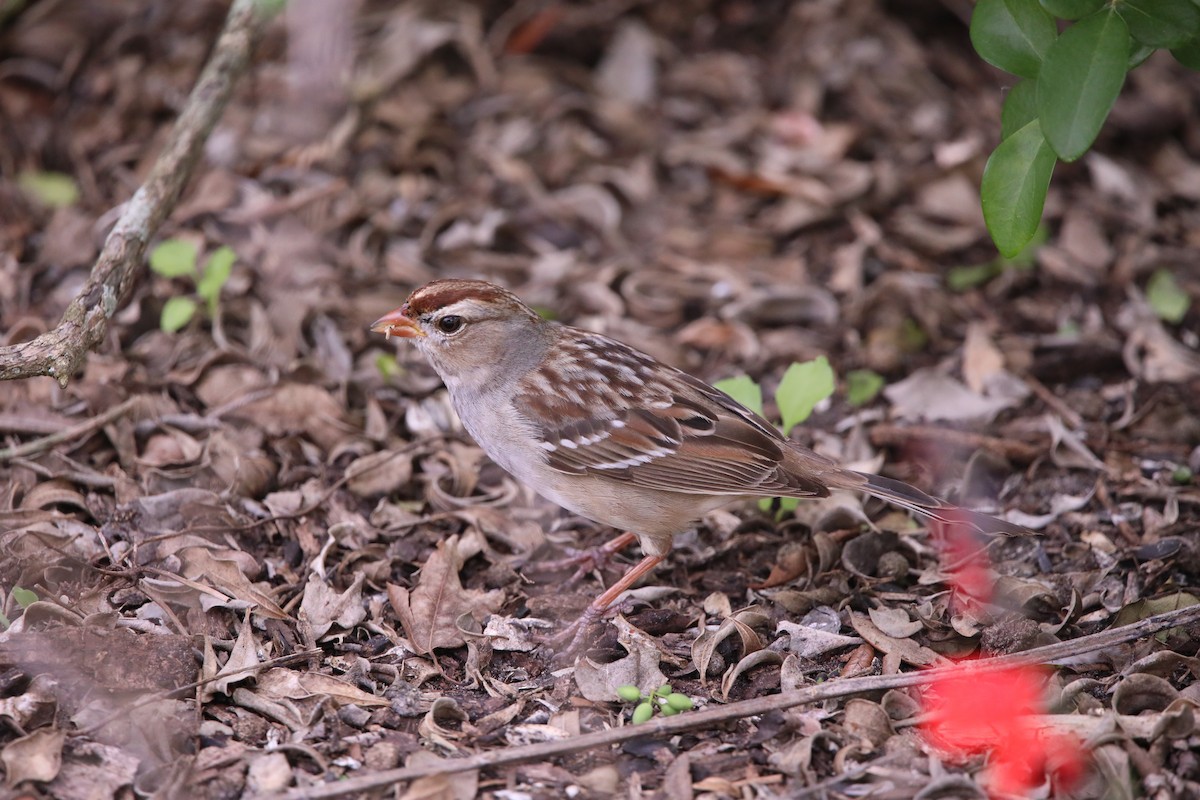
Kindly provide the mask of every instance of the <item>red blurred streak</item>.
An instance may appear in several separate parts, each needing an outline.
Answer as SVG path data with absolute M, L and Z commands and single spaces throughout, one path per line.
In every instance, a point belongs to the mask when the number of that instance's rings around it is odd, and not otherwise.
M 516 29 L 505 44 L 504 51 L 508 54 L 520 55 L 529 53 L 536 49 L 541 43 L 559 23 L 565 15 L 564 8 L 556 5 L 540 11 Z
M 1043 712 L 1040 671 L 1031 667 L 1017 667 L 987 675 L 970 675 L 942 677 L 932 684 L 924 703 L 930 719 L 923 727 L 927 740 L 956 759 L 987 752 L 990 756 L 989 790 L 994 794 L 1021 795 L 1042 784 L 1048 775 L 1055 790 L 1066 788 L 1083 776 L 1084 766 L 1082 749 L 1075 737 L 1043 733 L 1032 724 L 1032 716 Z M 952 520 L 931 522 L 931 539 L 938 545 L 953 593 L 951 613 L 980 608 L 991 601 L 994 587 L 988 554 L 967 523 Z

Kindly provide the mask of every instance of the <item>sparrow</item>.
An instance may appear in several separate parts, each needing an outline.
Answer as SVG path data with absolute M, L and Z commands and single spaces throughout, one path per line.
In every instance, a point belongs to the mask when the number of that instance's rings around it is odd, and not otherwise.
M 614 339 L 542 318 L 510 291 L 485 281 L 446 279 L 428 283 L 412 293 L 405 304 L 374 322 L 371 331 L 411 340 L 442 379 L 464 428 L 495 463 L 545 498 L 581 516 L 627 532 L 612 545 L 638 540 L 645 557 L 591 604 L 568 632 L 572 651 L 584 633 L 622 593 L 666 558 L 674 536 L 690 528 L 703 515 L 737 500 L 762 497 L 814 498 L 828 496 L 832 489 L 860 491 L 920 515 L 952 524 L 965 523 L 984 533 L 1029 534 L 1023 527 L 976 512 L 962 509 L 898 480 L 852 470 L 787 438 L 768 421 L 705 382 Z

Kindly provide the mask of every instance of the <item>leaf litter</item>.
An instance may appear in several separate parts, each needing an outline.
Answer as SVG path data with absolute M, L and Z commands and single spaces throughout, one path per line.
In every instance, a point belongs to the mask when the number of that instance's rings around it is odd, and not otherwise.
M 186 788 L 190 797 L 263 795 L 625 725 L 616 686 L 671 687 L 713 706 L 823 682 L 1081 637 L 1196 602 L 1200 523 L 1195 184 L 1200 164 L 1188 137 L 1137 125 L 1143 98 L 1179 109 L 1180 129 L 1196 128 L 1197 78 L 1152 58 L 1084 167 L 1058 176 L 1047 207 L 1051 237 L 1027 269 L 1006 266 L 980 286 L 950 289 L 950 271 L 991 256 L 972 189 L 997 130 L 1002 87 L 969 49 L 964 24 L 946 9 L 915 16 L 871 5 L 697 3 L 681 4 L 360 4 L 324 20 L 329 47 L 287 41 L 287 21 L 276 24 L 164 235 L 238 253 L 213 318 L 198 314 L 174 335 L 157 328 L 162 306 L 185 287 L 161 276 L 143 279 L 105 347 L 65 391 L 49 381 L 8 382 L 0 399 L 5 448 L 93 421 L 64 441 L 0 458 L 0 717 L 0 762 L 8 789 L 67 799 Z M 844 497 L 782 517 L 735 505 L 677 538 L 677 548 L 574 667 L 558 668 L 537 643 L 580 611 L 622 565 L 599 566 L 573 587 L 533 566 L 613 534 L 556 510 L 488 463 L 462 432 L 433 373 L 414 352 L 375 339 L 365 327 L 422 282 L 446 274 L 499 279 L 553 317 L 620 337 L 711 381 L 748 373 L 772 395 L 788 364 L 826 354 L 839 377 L 860 368 L 884 377 L 884 396 L 856 410 L 840 391 L 794 437 L 945 495 L 960 491 L 1041 532 L 1040 538 L 993 542 L 980 581 L 996 588 L 992 604 L 962 605 L 952 557 L 907 518 Z M 89 4 L 81 14 L 24 11 L 2 27 L 5 166 L 0 184 L 0 323 L 6 342 L 22 341 L 54 324 L 84 278 L 114 208 L 127 199 L 203 60 L 225 8 L 215 1 L 150 11 L 146 2 Z M 899 690 L 756 716 L 678 737 L 416 780 L 402 797 L 743 795 L 986 792 L 997 773 L 986 752 L 948 760 L 911 732 L 926 693 Z M 1078 796 L 1185 796 L 1198 791 L 1197 633 L 1185 628 L 1056 663 L 1045 675 L 1046 712 L 1025 718 L 1038 735 L 1072 734 L 1091 748 Z M 69 175 L 79 193 L 57 209 L 30 199 L 9 175 Z M 1162 269 L 1191 301 L 1177 321 L 1159 315 Z M 348 81 L 318 81 L 295 45 Z

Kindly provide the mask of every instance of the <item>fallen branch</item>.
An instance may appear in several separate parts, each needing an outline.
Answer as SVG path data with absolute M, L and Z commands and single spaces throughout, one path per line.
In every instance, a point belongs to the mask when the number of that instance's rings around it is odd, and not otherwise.
M 142 272 L 146 247 L 164 220 L 171 213 L 202 152 L 206 140 L 225 107 L 235 84 L 247 68 L 252 51 L 269 17 L 258 0 L 235 0 L 210 58 L 188 98 L 163 149 L 142 186 L 125 205 L 123 212 L 109 235 L 84 287 L 68 306 L 58 326 L 32 340 L 0 348 L 0 381 L 40 376 L 53 376 L 64 388 L 82 364 L 88 352 L 105 339 L 110 319 L 129 299 Z
M 645 723 L 591 733 L 559 740 L 484 752 L 468 757 L 415 767 L 385 770 L 324 785 L 301 788 L 282 794 L 258 796 L 292 800 L 318 800 L 362 793 L 436 774 L 447 774 L 556 757 L 584 750 L 610 746 L 640 737 L 662 739 L 693 729 L 709 727 L 770 712 L 847 696 L 926 684 L 951 671 L 991 672 L 1019 665 L 1048 664 L 1143 638 L 1173 627 L 1200 623 L 1200 604 L 1154 616 L 1132 624 L 1010 655 L 957 664 L 949 667 L 899 674 L 837 680 L 784 693 L 760 697 L 670 717 L 656 717 Z

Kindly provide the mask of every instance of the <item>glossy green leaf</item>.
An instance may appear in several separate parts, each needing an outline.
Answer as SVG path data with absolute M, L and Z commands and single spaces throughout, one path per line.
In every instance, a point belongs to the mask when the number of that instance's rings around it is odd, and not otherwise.
M 1131 70 L 1139 66 L 1153 54 L 1158 48 L 1149 45 L 1139 44 L 1135 43 L 1129 55 L 1128 69 Z
M 198 307 L 196 301 L 189 297 L 183 296 L 176 296 L 168 299 L 162 310 L 160 320 L 160 328 L 164 331 L 170 333 L 180 330 L 190 321 Z
M 1040 0 L 1040 5 L 1051 14 L 1062 19 L 1075 20 L 1096 12 L 1104 5 L 1105 0 Z
M 1037 232 L 1050 180 L 1056 160 L 1053 152 L 1042 136 L 1039 123 L 1035 120 L 1003 141 L 988 159 L 981 182 L 981 198 L 984 217 L 991 237 L 1002 255 L 1011 258 L 1018 254 Z
M 1189 309 L 1191 300 L 1187 293 L 1176 281 L 1172 273 L 1165 269 L 1157 269 L 1151 277 L 1146 287 L 1146 298 L 1151 308 L 1160 319 L 1173 324 L 1181 322 Z
M 1091 146 L 1118 96 L 1127 72 L 1131 41 L 1127 25 L 1117 13 L 1107 10 L 1085 18 L 1068 29 L 1049 47 L 1037 83 L 1037 105 L 1043 135 L 1060 158 L 1070 162 L 1079 157 Z
M 1190 0 L 1123 0 L 1114 7 L 1128 26 L 1130 34 L 1136 41 L 1153 48 L 1168 48 L 1182 45 L 1200 32 L 1200 9 Z
M 780 411 L 782 425 L 784 436 L 788 435 L 795 425 L 805 421 L 811 414 L 816 404 L 832 395 L 835 387 L 834 374 L 826 356 L 820 356 L 804 363 L 793 363 L 785 373 L 775 394 L 775 399 Z
M 1036 80 L 1025 79 L 1019 82 L 1010 89 L 1005 99 L 1002 109 L 1001 121 L 1002 125 L 1001 140 L 1005 139 L 1037 117 L 1036 92 Z
M 206 264 L 203 275 L 197 283 L 197 293 L 206 301 L 210 316 L 215 314 L 221 289 L 229 279 L 236 256 L 233 250 L 225 245 L 215 251 L 209 258 Z
M 885 383 L 883 377 L 872 370 L 861 369 L 849 371 L 846 376 L 846 390 L 847 400 L 851 406 L 859 407 L 872 401 L 879 394 Z
M 73 178 L 67 174 L 49 171 L 28 171 L 20 174 L 17 181 L 19 188 L 43 205 L 52 208 L 58 208 L 73 205 L 78 199 L 78 189 Z
M 1039 73 L 1046 51 L 1057 36 L 1057 30 L 1053 17 L 1042 8 L 1036 0 L 980 0 L 973 12 L 970 25 L 970 38 L 975 49 L 985 61 L 1007 72 L 1026 78 L 1035 78 Z
M 723 392 L 735 400 L 761 416 L 763 412 L 763 404 L 761 387 L 748 376 L 739 376 L 727 379 L 715 382 L 714 387 Z
M 160 243 L 150 252 L 150 267 L 152 271 L 164 277 L 171 278 L 196 275 L 197 247 L 193 242 L 180 239 L 169 239 Z
M 1194 38 L 1179 46 L 1174 48 L 1170 51 L 1172 55 L 1177 61 L 1190 69 L 1200 71 L 1200 38 Z

